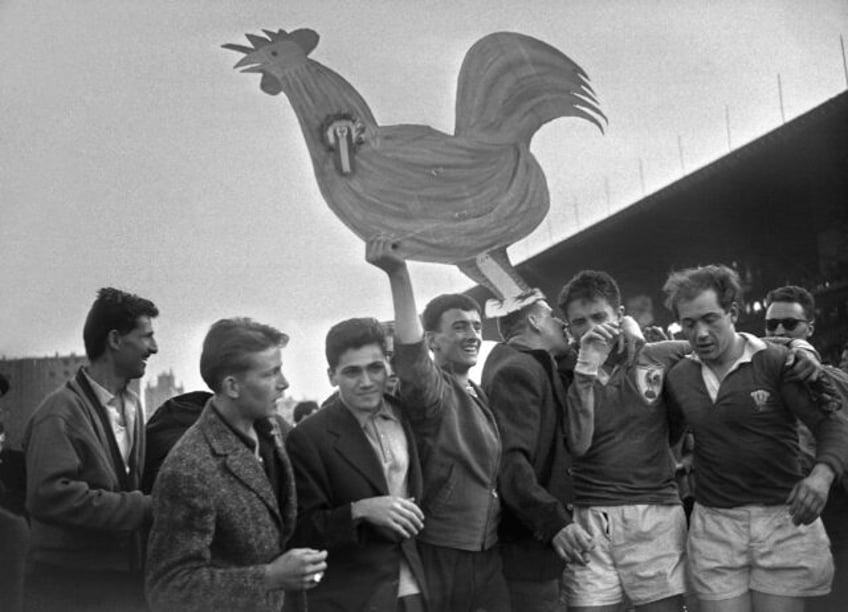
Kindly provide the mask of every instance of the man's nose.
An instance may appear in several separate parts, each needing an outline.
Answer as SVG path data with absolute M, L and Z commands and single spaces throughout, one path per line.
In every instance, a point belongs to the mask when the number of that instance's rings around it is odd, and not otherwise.
M 277 385 L 277 388 L 282 391 L 286 390 L 289 386 L 289 382 L 288 381 L 282 373 L 280 373 Z
M 158 353 L 158 346 L 155 340 L 156 339 L 151 338 L 150 343 L 148 349 L 151 354 L 155 354 Z
M 709 326 L 702 322 L 697 322 L 695 326 L 695 334 L 697 338 L 707 337 L 709 333 Z
M 467 338 L 482 339 L 482 330 L 473 327 L 469 327 L 463 335 Z

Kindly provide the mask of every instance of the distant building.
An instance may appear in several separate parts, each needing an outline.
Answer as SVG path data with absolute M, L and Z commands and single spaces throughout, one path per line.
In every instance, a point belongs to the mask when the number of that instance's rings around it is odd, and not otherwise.
M 837 364 L 842 347 L 848 339 L 848 129 L 848 92 L 843 92 L 817 107 L 719 159 L 518 264 L 515 268 L 530 285 L 539 288 L 554 302 L 563 284 L 581 268 L 603 269 L 615 277 L 630 308 L 636 305 L 636 314 L 646 314 L 647 297 L 651 303 L 650 317 L 660 326 L 669 326 L 673 316 L 664 306 L 661 288 L 671 270 L 713 263 L 727 264 L 739 271 L 746 298 L 736 329 L 763 334 L 763 302 L 768 290 L 788 283 L 803 286 L 813 293 L 816 303 L 816 327 L 812 342 L 824 359 Z M 491 293 L 479 285 L 466 292 L 483 304 Z M 483 326 L 486 339 L 499 338 L 494 320 L 487 320 Z
M 6 443 L 10 448 L 20 449 L 24 427 L 28 418 L 46 396 L 76 374 L 77 370 L 88 363 L 87 357 L 73 354 L 61 356 L 57 353 L 54 357 L 29 357 L 12 359 L 0 358 L 0 370 L 10 382 L 10 391 L 0 399 L 0 417 L 6 428 Z M 138 394 L 140 386 L 138 379 L 130 382 L 130 387 Z
M 169 399 L 177 395 L 184 393 L 184 387 L 181 385 L 177 387 L 173 371 L 169 371 L 158 375 L 155 386 L 148 381 L 144 394 L 144 405 L 146 418 L 149 418 L 156 409 Z

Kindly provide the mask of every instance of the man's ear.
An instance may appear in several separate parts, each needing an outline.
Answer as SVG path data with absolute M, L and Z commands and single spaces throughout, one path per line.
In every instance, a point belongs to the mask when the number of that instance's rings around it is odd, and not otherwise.
M 107 346 L 114 350 L 118 350 L 121 345 L 121 334 L 115 329 L 113 329 L 108 332 L 107 337 Z
M 739 307 L 736 302 L 732 302 L 729 307 L 727 311 L 730 315 L 731 321 L 734 325 L 737 321 L 739 316 Z
M 231 399 L 238 399 L 240 395 L 240 383 L 234 375 L 229 375 L 222 380 L 221 391 L 223 394 Z
M 327 372 L 328 380 L 332 387 L 336 387 L 338 386 L 335 368 L 331 367 L 328 367 Z
M 618 317 L 619 321 L 625 316 L 626 312 L 625 307 L 624 305 L 620 305 L 618 308 Z
M 429 349 L 434 352 L 437 352 L 438 346 L 435 340 L 435 332 L 429 331 L 424 331 L 424 337 L 425 341 Z
M 532 330 L 537 332 L 540 330 L 539 321 L 539 313 L 532 312 L 527 314 L 526 319 L 527 324 Z
M 807 327 L 807 336 L 805 337 L 809 338 L 813 335 L 815 327 L 815 323 L 814 320 L 812 320 L 808 322 Z

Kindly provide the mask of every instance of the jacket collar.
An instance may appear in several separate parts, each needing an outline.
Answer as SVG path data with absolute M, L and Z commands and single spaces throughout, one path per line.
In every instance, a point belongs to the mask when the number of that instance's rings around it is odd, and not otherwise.
M 343 403 L 340 397 L 334 397 L 322 410 L 327 410 L 327 433 L 335 436 L 334 447 L 341 457 L 360 473 L 382 495 L 388 494 L 388 486 L 381 466 L 371 445 L 367 439 L 361 425 L 354 415 Z
M 222 419 L 213 407 L 214 397 L 209 399 L 198 420 L 198 426 L 202 431 L 213 453 L 223 459 L 223 463 L 228 471 L 238 480 L 257 495 L 269 509 L 277 520 L 282 524 L 280 509 L 270 483 L 260 463 L 255 456 Z M 286 479 L 291 483 L 290 472 L 286 474 Z

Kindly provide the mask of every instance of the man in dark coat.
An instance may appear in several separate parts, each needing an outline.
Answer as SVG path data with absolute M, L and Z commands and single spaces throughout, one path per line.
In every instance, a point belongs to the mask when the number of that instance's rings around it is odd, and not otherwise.
M 421 498 L 422 479 L 417 450 L 410 426 L 396 400 L 385 394 L 389 376 L 385 333 L 376 319 L 351 319 L 337 324 L 328 333 L 326 345 L 330 381 L 340 390 L 323 408 L 291 430 L 287 443 L 297 483 L 298 523 L 291 544 L 327 548 L 330 560 L 324 580 L 307 595 L 309 612 L 329 610 L 410 612 L 423 609 L 425 591 L 422 565 L 414 538 L 423 526 L 424 515 L 415 502 Z
M 151 493 L 156 478 L 163 462 L 170 450 L 188 429 L 196 422 L 208 400 L 212 397 L 212 393 L 205 391 L 193 391 L 170 398 L 157 408 L 146 425 L 146 457 L 141 488 L 146 493 Z
M 326 567 L 324 551 L 297 549 L 282 553 L 293 530 L 296 511 L 294 479 L 284 445 L 280 421 L 275 418 L 276 402 L 289 385 L 281 372 L 281 349 L 289 338 L 272 327 L 244 318 L 220 320 L 211 327 L 204 342 L 200 363 L 201 375 L 214 393 L 197 422 L 182 437 L 167 456 L 155 484 L 153 494 L 154 522 L 149 541 L 146 588 L 148 602 L 154 610 L 204 611 L 211 610 L 278 612 L 284 603 L 284 590 L 302 590 L 318 584 Z
M 570 476 L 569 433 L 578 452 L 583 452 L 592 440 L 579 437 L 588 430 L 575 414 L 573 423 L 568 422 L 566 411 L 566 392 L 554 357 L 564 358 L 571 353 L 562 323 L 541 296 L 537 301 L 499 319 L 499 328 L 504 341 L 493 348 L 484 366 L 482 382 L 500 429 L 503 448 L 499 482 L 503 511 L 499 532 L 504 571 L 514 610 L 530 611 L 557 610 L 559 605 L 559 579 L 566 561 L 580 561 L 582 550 L 590 543 L 571 517 L 573 490 Z

